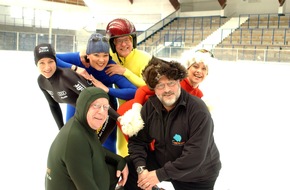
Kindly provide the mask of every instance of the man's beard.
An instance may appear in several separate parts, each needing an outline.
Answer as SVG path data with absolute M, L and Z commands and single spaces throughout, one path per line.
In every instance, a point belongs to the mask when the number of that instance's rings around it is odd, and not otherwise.
M 159 96 L 157 95 L 158 98 L 164 106 L 169 107 L 174 106 L 174 105 L 179 97 L 180 97 L 181 92 L 181 88 L 180 87 L 175 95 L 175 93 L 171 91 L 166 93 L 163 93 L 163 94 Z M 163 96 L 167 94 L 170 95 L 174 95 L 174 97 L 170 99 L 163 98 L 165 97 Z

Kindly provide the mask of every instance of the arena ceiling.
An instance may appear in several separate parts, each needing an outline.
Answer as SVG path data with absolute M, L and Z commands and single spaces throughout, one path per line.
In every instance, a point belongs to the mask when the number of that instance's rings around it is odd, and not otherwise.
M 81 6 L 86 6 L 85 0 L 44 0 L 47 1 L 60 3 L 69 4 Z M 180 8 L 180 4 L 179 4 L 178 0 L 169 0 L 173 7 L 177 10 Z M 134 0 L 129 0 L 129 1 L 132 5 L 134 2 Z

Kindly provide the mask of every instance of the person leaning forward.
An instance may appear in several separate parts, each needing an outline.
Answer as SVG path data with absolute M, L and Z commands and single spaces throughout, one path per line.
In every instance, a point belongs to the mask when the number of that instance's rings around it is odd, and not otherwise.
M 51 145 L 48 156 L 47 163 L 47 168 L 45 182 L 45 190 L 61 190 L 65 189 L 74 190 L 114 190 L 116 186 L 124 186 L 126 182 L 128 174 L 128 168 L 124 159 L 120 156 L 108 150 L 101 145 L 96 132 L 106 121 L 108 117 L 109 103 L 109 96 L 104 90 L 94 87 L 88 87 L 81 92 L 76 103 L 76 111 L 74 116 L 61 129 Z

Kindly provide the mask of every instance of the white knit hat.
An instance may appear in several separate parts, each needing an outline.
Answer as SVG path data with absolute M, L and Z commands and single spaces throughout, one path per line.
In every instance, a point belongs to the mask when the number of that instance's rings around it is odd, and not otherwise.
M 191 52 L 187 52 L 187 53 L 183 55 L 183 59 L 182 64 L 187 70 L 192 64 L 202 62 L 204 63 L 207 68 L 209 66 L 207 65 L 215 61 L 213 54 L 210 51 L 203 49 L 199 50 L 198 50 L 193 53 Z

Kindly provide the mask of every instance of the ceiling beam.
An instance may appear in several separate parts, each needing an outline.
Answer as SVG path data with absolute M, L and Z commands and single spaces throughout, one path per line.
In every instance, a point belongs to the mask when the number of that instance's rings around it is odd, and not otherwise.
M 224 9 L 227 4 L 227 0 L 218 0 L 219 3 L 222 9 Z
M 169 0 L 171 4 L 175 9 L 176 10 L 178 10 L 180 8 L 180 4 L 178 0 Z
M 285 2 L 285 0 L 278 0 L 281 7 L 282 6 L 283 6 Z

